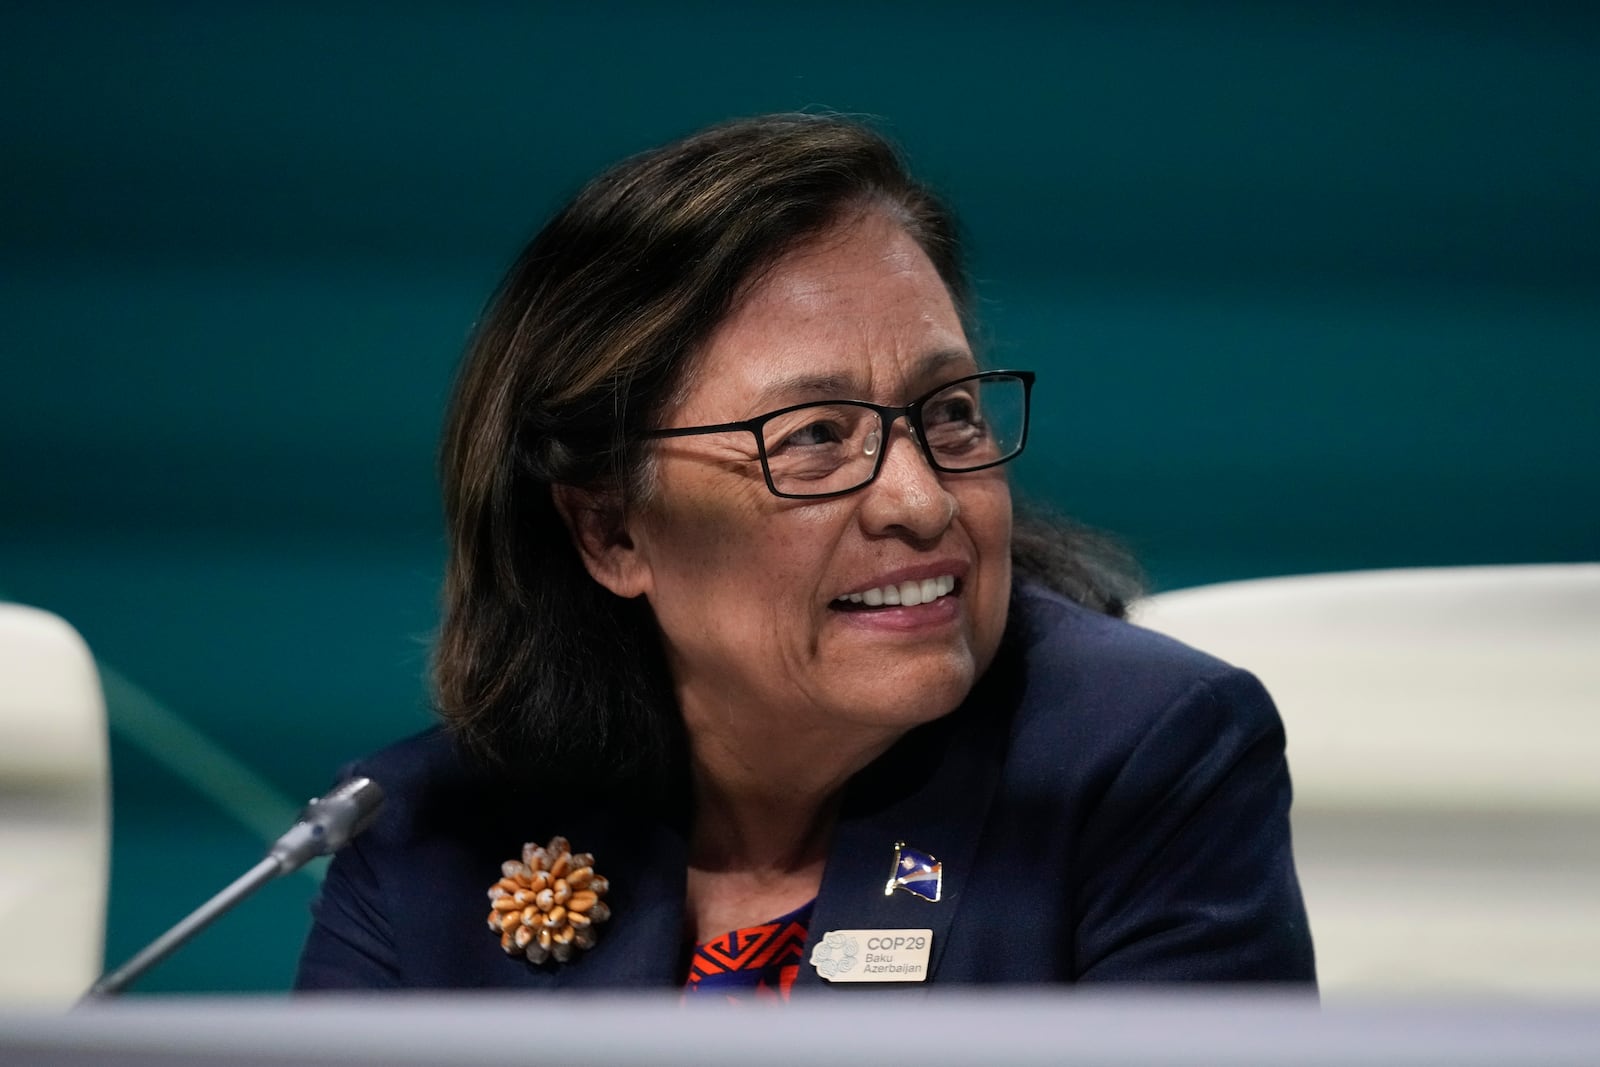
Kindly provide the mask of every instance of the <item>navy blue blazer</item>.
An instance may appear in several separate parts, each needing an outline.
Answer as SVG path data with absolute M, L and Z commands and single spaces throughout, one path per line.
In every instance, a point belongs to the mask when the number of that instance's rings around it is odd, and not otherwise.
M 1090 611 L 1040 589 L 1022 588 L 1015 597 L 1011 626 L 996 662 L 957 712 L 913 731 L 848 785 L 810 925 L 812 944 L 834 929 L 932 928 L 931 983 L 1314 981 L 1313 951 L 1289 842 L 1290 787 L 1282 726 L 1268 695 L 1252 676 L 1177 642 Z M 378 823 L 334 859 L 313 910 L 314 923 L 300 962 L 296 988 L 633 988 L 678 986 L 685 976 L 686 827 L 674 813 L 608 804 L 606 796 L 541 796 L 536 784 L 501 786 L 472 771 L 441 730 L 400 742 L 350 769 L 378 780 L 389 797 Z M 567 963 L 536 966 L 505 954 L 486 924 L 488 888 L 525 841 L 543 841 L 564 834 L 609 878 L 612 915 L 594 948 Z M 937 903 L 885 888 L 900 840 L 943 862 L 943 894 Z M 901 984 L 829 984 L 803 961 L 794 993 L 909 988 Z

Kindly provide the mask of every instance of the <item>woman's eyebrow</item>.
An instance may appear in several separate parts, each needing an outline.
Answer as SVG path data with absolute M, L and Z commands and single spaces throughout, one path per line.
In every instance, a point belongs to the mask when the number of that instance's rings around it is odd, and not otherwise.
M 792 403 L 815 399 L 855 399 L 855 393 L 861 389 L 854 377 L 831 375 L 798 375 L 773 382 L 764 387 L 756 397 L 752 405 L 757 411 L 766 411 Z
M 755 410 L 764 412 L 791 403 L 797 403 L 809 400 L 866 399 L 866 390 L 854 376 L 831 374 L 801 374 L 771 382 L 759 392 L 752 405 Z M 971 352 L 965 349 L 942 349 L 917 358 L 909 368 L 913 382 L 925 382 L 956 365 L 968 369 L 976 369 L 976 362 Z
M 962 365 L 964 370 L 975 371 L 977 367 L 976 359 L 968 349 L 941 349 L 921 357 L 913 363 L 912 372 L 915 379 L 924 381 L 946 371 L 954 365 Z

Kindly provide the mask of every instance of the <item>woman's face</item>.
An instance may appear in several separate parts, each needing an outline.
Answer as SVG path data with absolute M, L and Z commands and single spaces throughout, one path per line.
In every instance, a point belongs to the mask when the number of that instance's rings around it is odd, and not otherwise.
M 691 731 L 704 724 L 770 716 L 758 729 L 833 731 L 852 724 L 894 733 L 953 711 L 994 657 L 1006 622 L 1010 588 L 1011 499 L 999 469 L 961 474 L 933 472 L 901 418 L 892 425 L 879 478 L 851 495 L 821 500 L 780 499 L 767 490 L 753 436 L 745 430 L 656 441 L 656 492 L 627 522 L 629 591 L 646 595 L 661 629 L 676 689 Z M 691 369 L 688 388 L 661 421 L 665 428 L 725 423 L 811 400 L 849 399 L 901 405 L 977 368 L 953 303 L 933 265 L 914 240 L 881 212 L 868 212 L 783 257 L 758 281 L 711 337 Z M 951 585 L 954 590 L 915 606 L 841 602 L 848 595 L 931 580 L 930 593 Z

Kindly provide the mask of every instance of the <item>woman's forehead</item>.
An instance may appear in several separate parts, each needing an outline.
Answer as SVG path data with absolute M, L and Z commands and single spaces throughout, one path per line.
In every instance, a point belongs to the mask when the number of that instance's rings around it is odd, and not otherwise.
M 977 371 L 977 363 L 969 348 L 963 343 L 950 347 L 935 347 L 911 351 L 894 348 L 860 350 L 819 348 L 815 350 L 748 350 L 737 361 L 702 359 L 682 392 L 678 411 L 701 422 L 735 421 L 808 401 L 849 399 L 891 404 L 905 403 L 940 384 Z
M 724 410 L 717 418 L 744 417 L 809 399 L 889 399 L 976 367 L 959 317 L 944 282 L 920 246 L 898 224 L 876 212 L 780 257 L 749 290 L 712 334 L 694 362 L 684 395 L 685 409 L 712 402 Z M 730 403 L 748 409 L 743 416 L 725 412 Z

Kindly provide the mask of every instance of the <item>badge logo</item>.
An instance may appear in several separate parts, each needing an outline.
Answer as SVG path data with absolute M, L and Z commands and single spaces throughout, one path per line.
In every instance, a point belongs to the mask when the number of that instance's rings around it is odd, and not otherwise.
M 829 980 L 836 980 L 856 967 L 859 942 L 846 931 L 833 931 L 825 934 L 824 938 L 814 946 L 810 961 L 820 975 Z
M 885 895 L 890 897 L 897 888 L 930 902 L 939 902 L 942 891 L 942 863 L 931 855 L 909 846 L 904 841 L 895 843 L 894 865 L 885 888 Z

